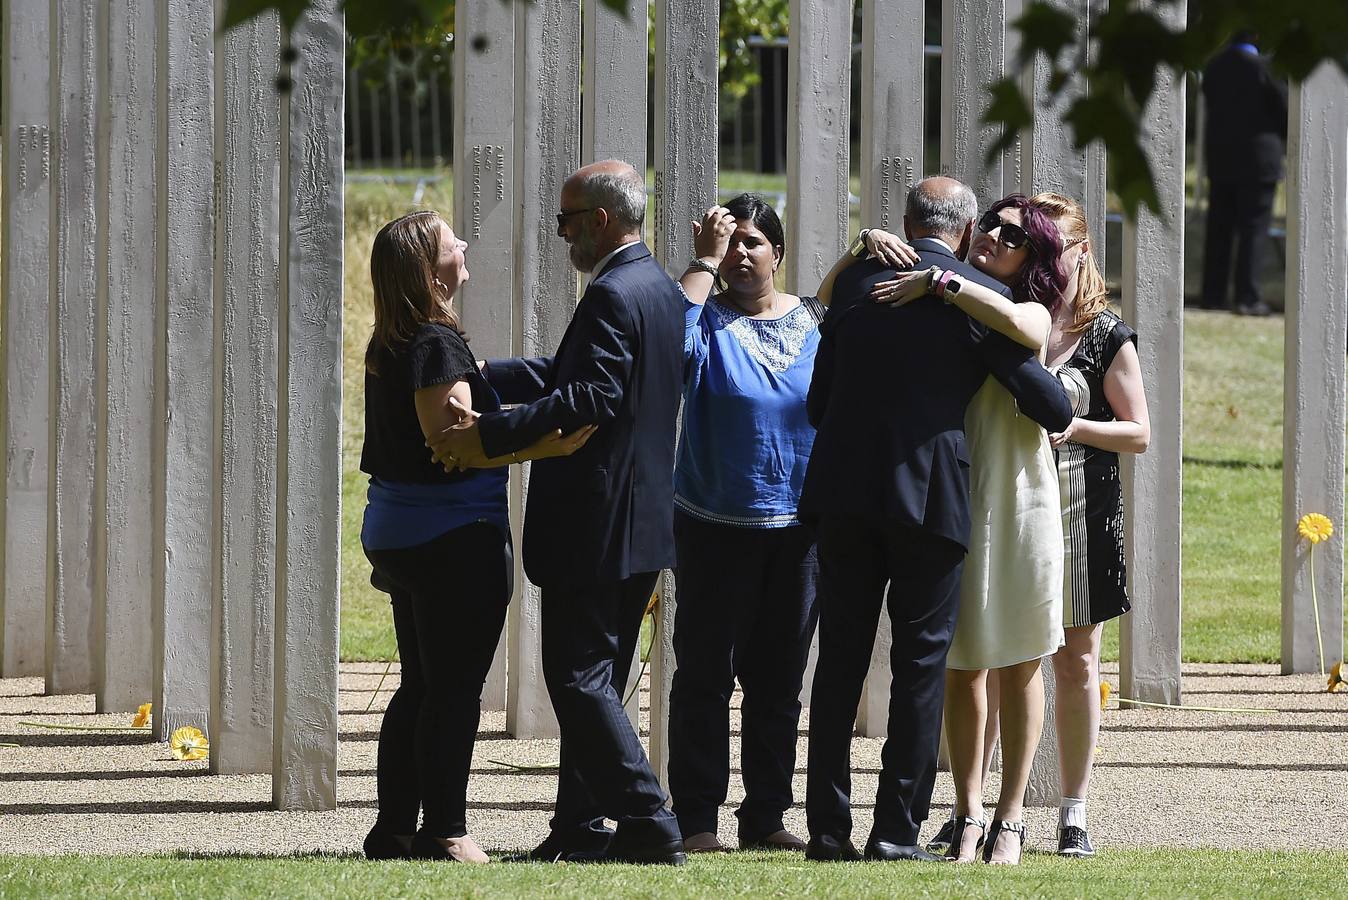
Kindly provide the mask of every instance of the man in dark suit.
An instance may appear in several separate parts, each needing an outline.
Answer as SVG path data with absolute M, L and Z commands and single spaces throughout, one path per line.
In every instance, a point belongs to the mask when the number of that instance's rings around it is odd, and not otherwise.
M 591 278 L 553 358 L 490 361 L 483 370 L 504 403 L 522 404 L 515 409 L 484 415 L 435 443 L 436 459 L 474 462 L 518 452 L 549 432 L 571 433 L 587 424 L 598 424 L 594 435 L 576 454 L 532 463 L 523 533 L 523 565 L 530 580 L 541 587 L 542 669 L 562 732 L 558 798 L 549 837 L 528 856 L 533 860 L 606 859 L 681 864 L 684 858 L 678 825 L 621 703 L 644 612 L 660 570 L 673 565 L 672 507 L 676 420 L 682 388 L 683 305 L 677 289 L 640 239 L 646 196 L 642 177 L 627 163 L 609 160 L 584 167 L 564 182 L 557 231 L 569 244 L 572 263 Z M 616 833 L 605 829 L 604 817 L 618 821 Z
M 947 653 L 956 620 L 959 578 L 969 536 L 969 457 L 964 438 L 965 408 L 990 373 L 1006 386 L 1026 414 L 1053 432 L 1066 427 L 1073 415 L 1064 390 L 1032 352 L 979 325 L 954 306 L 930 294 L 896 310 L 864 299 L 874 284 L 894 277 L 895 271 L 874 259 L 852 265 L 836 278 L 832 305 L 825 318 L 806 410 L 817 432 L 800 503 L 799 517 L 816 528 L 821 575 L 819 648 L 810 713 L 807 789 L 808 857 L 819 860 L 859 859 L 850 839 L 850 741 L 886 586 L 893 634 L 889 718 L 872 831 L 864 852 L 871 859 L 936 859 L 917 846 L 919 828 L 927 815 L 936 769 Z M 953 274 L 956 291 L 966 279 L 1010 295 L 1004 286 L 958 259 L 967 248 L 977 210 L 972 191 L 954 179 L 938 177 L 922 180 L 909 193 L 903 226 L 922 267 L 937 266 Z
M 1235 246 L 1234 307 L 1237 314 L 1268 315 L 1269 307 L 1261 300 L 1258 286 L 1276 186 L 1283 173 L 1283 160 L 1288 121 L 1287 85 L 1272 76 L 1254 44 L 1255 35 L 1243 31 L 1206 66 L 1201 87 L 1206 104 L 1205 159 L 1210 187 L 1203 262 L 1202 306 L 1212 309 L 1228 309 L 1227 290 L 1231 272 L 1233 239 Z

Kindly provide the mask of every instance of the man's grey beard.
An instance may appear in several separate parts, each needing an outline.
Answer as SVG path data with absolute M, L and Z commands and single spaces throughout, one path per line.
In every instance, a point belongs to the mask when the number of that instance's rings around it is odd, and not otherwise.
M 571 262 L 578 271 L 585 273 L 590 272 L 598 261 L 598 257 L 593 237 L 586 233 L 580 233 L 568 248 Z

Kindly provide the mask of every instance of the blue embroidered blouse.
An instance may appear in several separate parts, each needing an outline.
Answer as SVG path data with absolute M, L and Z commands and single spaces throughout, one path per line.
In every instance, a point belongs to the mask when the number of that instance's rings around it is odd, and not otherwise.
M 702 306 L 685 299 L 685 377 L 683 430 L 675 476 L 675 507 L 684 514 L 715 524 L 754 528 L 776 528 L 797 525 L 796 510 L 815 434 L 806 417 L 805 403 L 819 340 L 817 321 L 806 302 L 777 319 L 755 319 L 712 297 Z

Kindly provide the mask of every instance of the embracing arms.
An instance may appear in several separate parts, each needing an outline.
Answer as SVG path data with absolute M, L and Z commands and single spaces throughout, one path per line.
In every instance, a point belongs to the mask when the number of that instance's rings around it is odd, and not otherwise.
M 1103 383 L 1105 397 L 1116 417 L 1116 421 L 1106 422 L 1074 418 L 1064 430 L 1050 433 L 1050 443 L 1055 448 L 1068 441 L 1114 452 L 1143 453 L 1148 448 L 1150 437 L 1149 414 L 1141 374 L 1139 357 L 1135 344 L 1130 340 L 1122 344 L 1106 372 Z
M 1018 303 L 985 286 L 968 279 L 960 278 L 960 291 L 946 294 L 944 298 L 974 319 L 1015 342 L 1037 352 L 1045 345 L 1051 329 L 1051 317 L 1047 309 L 1038 303 Z M 874 301 L 902 305 L 933 292 L 931 287 L 940 280 L 945 270 L 933 265 L 927 269 L 901 274 L 894 279 L 876 284 L 869 297 Z
M 467 382 L 461 379 L 450 383 L 433 385 L 417 390 L 414 399 L 418 420 L 429 447 L 434 449 L 441 436 L 464 430 L 476 421 L 478 414 L 471 409 L 471 391 Z M 455 468 L 493 468 L 517 462 L 571 454 L 586 443 L 595 430 L 595 426 L 586 426 L 564 435 L 559 428 L 545 434 L 523 449 L 491 458 L 464 453 L 449 464 L 436 452 L 436 458 L 448 470 Z

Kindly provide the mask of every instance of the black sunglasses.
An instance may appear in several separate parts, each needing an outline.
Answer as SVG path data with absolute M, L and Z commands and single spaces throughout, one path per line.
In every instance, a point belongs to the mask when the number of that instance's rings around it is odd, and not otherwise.
M 558 228 L 562 228 L 569 217 L 582 213 L 593 211 L 598 208 L 587 208 L 557 212 L 556 217 Z
M 990 210 L 982 215 L 977 225 L 979 231 L 986 234 L 990 234 L 999 228 L 998 241 L 1008 248 L 1013 250 L 1026 245 L 1029 239 L 1028 235 L 1024 228 L 1020 225 L 1002 220 L 998 212 Z

